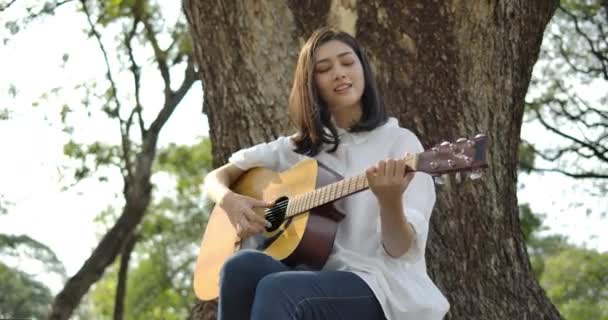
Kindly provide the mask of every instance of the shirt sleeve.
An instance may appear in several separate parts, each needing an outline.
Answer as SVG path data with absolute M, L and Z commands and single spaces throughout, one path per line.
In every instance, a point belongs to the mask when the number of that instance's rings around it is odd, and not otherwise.
M 408 262 L 413 262 L 424 258 L 429 229 L 429 223 L 431 215 L 436 199 L 435 186 L 430 175 L 420 172 L 416 172 L 412 180 L 403 195 L 402 200 L 407 221 L 411 224 L 415 232 L 415 242 L 403 256 L 399 258 Z M 424 151 L 419 139 L 410 130 L 402 129 L 404 130 L 393 149 L 395 153 L 391 155 L 396 158 L 401 157 L 407 152 L 412 153 L 418 153 Z
M 248 170 L 255 167 L 262 167 L 273 170 L 279 170 L 281 166 L 281 159 L 284 158 L 286 149 L 290 144 L 290 138 L 282 136 L 271 142 L 258 144 L 248 148 L 242 149 L 234 153 L 229 157 L 228 162 L 233 164 L 242 170 Z

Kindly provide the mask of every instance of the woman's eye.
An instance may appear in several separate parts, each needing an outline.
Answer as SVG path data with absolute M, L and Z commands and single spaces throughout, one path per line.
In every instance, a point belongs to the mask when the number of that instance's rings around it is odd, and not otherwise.
M 330 68 L 317 68 L 315 71 L 318 73 L 324 73 L 330 70 Z
M 354 61 L 350 60 L 351 61 L 344 61 L 342 64 L 346 66 L 350 66 L 354 64 Z

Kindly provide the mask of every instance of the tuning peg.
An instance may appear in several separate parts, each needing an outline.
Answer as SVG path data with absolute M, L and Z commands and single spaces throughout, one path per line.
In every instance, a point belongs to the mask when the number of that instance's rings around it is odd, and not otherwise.
M 445 175 L 440 175 L 442 176 L 435 176 L 434 179 L 435 184 L 440 185 L 445 185 L 446 181 L 446 179 Z
M 443 148 L 447 148 L 451 149 L 453 148 L 453 144 L 447 141 L 443 141 L 439 146 Z
M 455 175 L 455 180 L 457 183 L 461 183 L 462 179 L 462 176 L 460 172 L 456 172 Z
M 483 171 L 479 169 L 476 169 L 471 172 L 469 176 L 471 180 L 476 180 L 482 178 L 483 174 Z

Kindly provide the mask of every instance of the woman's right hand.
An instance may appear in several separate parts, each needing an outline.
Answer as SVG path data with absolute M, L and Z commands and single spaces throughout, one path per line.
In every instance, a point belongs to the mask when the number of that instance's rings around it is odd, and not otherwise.
M 252 208 L 270 208 L 273 204 L 265 201 L 259 200 L 230 191 L 224 194 L 219 204 L 219 205 L 226 213 L 238 236 L 243 239 L 255 234 L 263 232 L 268 224 L 264 217 L 257 214 Z

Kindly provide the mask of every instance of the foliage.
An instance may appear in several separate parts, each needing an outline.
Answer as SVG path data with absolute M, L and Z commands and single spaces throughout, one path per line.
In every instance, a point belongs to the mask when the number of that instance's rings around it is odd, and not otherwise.
M 63 265 L 56 256 L 55 254 L 49 247 L 30 237 L 25 235 L 14 235 L 0 234 L 0 254 L 6 256 L 10 256 L 23 259 L 24 258 L 30 258 L 42 262 L 47 267 L 47 271 L 56 273 L 65 277 L 65 269 Z
M 565 319 L 569 320 L 608 319 L 608 267 L 608 253 L 603 253 L 570 244 L 564 235 L 540 235 L 546 228 L 543 224 L 544 216 L 533 213 L 527 204 L 520 205 L 520 219 L 522 231 L 526 240 L 533 270 L 539 282 Z
M 52 298 L 50 290 L 43 284 L 38 281 L 32 279 L 32 276 L 8 266 L 0 261 L 0 298 L 0 318 L 4 319 L 7 318 L 34 318 L 41 319 L 46 315 L 48 306 Z
M 183 319 L 187 317 L 194 298 L 191 279 L 199 241 L 206 222 L 206 218 L 210 208 L 200 205 L 201 187 L 205 174 L 211 169 L 211 158 L 210 141 L 204 138 L 199 144 L 192 146 L 171 145 L 160 151 L 155 165 L 156 177 L 169 176 L 175 185 L 175 194 L 168 192 L 167 196 L 160 198 L 151 205 L 145 221 L 137 229 L 138 241 L 134 251 L 129 272 L 125 311 L 125 319 Z M 95 313 L 103 317 L 111 317 L 113 313 L 114 295 L 117 284 L 117 273 L 118 265 L 114 264 L 106 277 L 95 286 L 92 296 Z
M 581 248 L 568 248 L 545 260 L 545 270 L 540 280 L 542 286 L 565 319 L 572 320 L 582 320 L 593 319 L 604 320 L 608 319 L 608 254 Z

